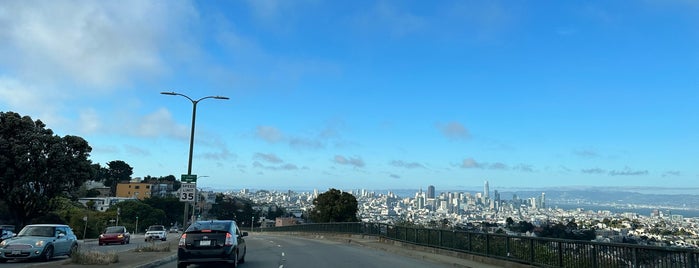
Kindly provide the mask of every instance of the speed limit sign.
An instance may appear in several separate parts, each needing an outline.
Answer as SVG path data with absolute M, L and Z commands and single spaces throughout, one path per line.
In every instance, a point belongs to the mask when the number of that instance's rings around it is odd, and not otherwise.
M 195 201 L 196 183 L 182 183 L 181 185 L 180 192 L 179 197 L 180 195 L 180 201 L 185 202 L 191 202 Z

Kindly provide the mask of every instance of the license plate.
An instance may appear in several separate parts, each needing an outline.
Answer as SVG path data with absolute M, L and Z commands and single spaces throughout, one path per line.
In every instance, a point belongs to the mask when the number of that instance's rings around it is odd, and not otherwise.
M 211 241 L 209 240 L 203 240 L 201 241 L 200 242 L 200 246 L 209 246 L 211 245 Z
M 21 253 L 21 251 L 12 251 L 12 255 L 20 255 Z

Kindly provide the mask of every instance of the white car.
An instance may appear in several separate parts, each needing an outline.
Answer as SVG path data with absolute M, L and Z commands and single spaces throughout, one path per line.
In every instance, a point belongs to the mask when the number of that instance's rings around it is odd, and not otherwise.
M 164 226 L 162 225 L 151 225 L 147 230 L 145 234 L 145 241 L 158 240 L 166 241 L 167 237 L 167 232 Z

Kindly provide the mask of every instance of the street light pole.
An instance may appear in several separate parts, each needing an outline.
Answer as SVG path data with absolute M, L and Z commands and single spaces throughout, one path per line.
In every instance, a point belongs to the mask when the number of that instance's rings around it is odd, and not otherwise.
M 192 102 L 192 115 L 191 128 L 189 149 L 188 164 L 187 175 L 192 175 L 191 170 L 192 172 L 192 164 L 193 152 L 194 140 L 195 128 L 196 112 L 197 104 L 201 101 L 205 99 L 217 99 L 228 100 L 228 97 L 220 96 L 208 96 L 195 100 L 186 95 L 180 93 L 172 92 L 161 92 L 161 94 L 166 95 L 175 95 L 184 97 Z M 183 227 L 186 227 L 189 204 L 185 204 L 183 223 Z M 192 209 L 194 213 L 194 206 Z M 195 188 L 195 194 L 196 192 L 196 186 Z

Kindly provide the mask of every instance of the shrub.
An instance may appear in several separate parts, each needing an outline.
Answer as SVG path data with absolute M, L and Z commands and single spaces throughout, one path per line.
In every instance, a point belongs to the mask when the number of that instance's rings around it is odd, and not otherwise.
M 78 250 L 71 255 L 71 263 L 87 265 L 101 264 L 104 265 L 112 263 L 118 263 L 118 255 L 114 252 L 83 251 Z
M 170 243 L 160 243 L 156 244 L 155 242 L 151 242 L 144 246 L 140 246 L 133 251 L 138 252 L 169 252 L 171 251 L 171 247 Z

